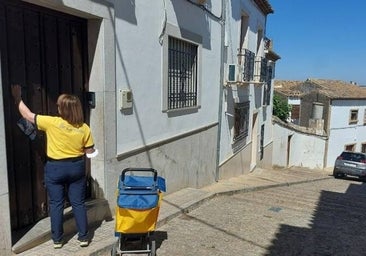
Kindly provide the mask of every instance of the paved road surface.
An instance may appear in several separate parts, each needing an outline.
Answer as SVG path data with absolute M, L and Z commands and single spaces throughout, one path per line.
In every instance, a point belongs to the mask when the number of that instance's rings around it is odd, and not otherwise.
M 269 256 L 306 255 L 361 255 L 366 255 L 366 184 L 355 180 L 330 179 L 321 181 L 244 193 L 235 194 L 230 196 L 220 196 L 208 201 L 198 208 L 189 213 L 176 218 L 172 220 L 157 230 L 157 256 L 185 256 L 226 255 L 230 256 L 239 255 L 250 256 L 265 255 Z

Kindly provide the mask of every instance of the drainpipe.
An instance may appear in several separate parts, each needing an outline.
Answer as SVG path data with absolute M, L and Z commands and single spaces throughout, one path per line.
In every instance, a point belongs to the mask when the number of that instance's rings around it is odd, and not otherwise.
M 217 145 L 216 158 L 216 166 L 215 181 L 217 182 L 219 179 L 219 175 L 220 153 L 220 146 L 221 134 L 222 116 L 223 102 L 222 104 L 223 96 L 224 74 L 224 68 L 225 46 L 225 34 L 226 12 L 226 4 L 227 0 L 222 0 L 221 2 L 222 6 L 221 23 L 222 28 L 221 29 L 221 51 L 220 72 L 220 83 L 219 100 L 218 121 Z

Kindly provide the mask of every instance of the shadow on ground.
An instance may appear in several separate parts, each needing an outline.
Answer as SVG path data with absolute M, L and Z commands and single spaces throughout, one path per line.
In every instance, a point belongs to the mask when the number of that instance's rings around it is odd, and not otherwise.
M 359 184 L 355 183 L 350 185 L 348 189 L 345 193 L 338 193 L 327 191 L 322 191 L 316 210 L 313 215 L 312 223 L 310 228 L 302 228 L 294 226 L 284 225 L 281 226 L 275 238 L 272 242 L 272 246 L 268 248 L 266 256 L 291 255 L 365 255 L 366 247 L 366 235 L 364 231 L 366 227 L 366 220 L 365 216 L 366 208 L 366 184 L 361 182 Z M 349 180 L 359 180 L 352 178 L 345 178 Z

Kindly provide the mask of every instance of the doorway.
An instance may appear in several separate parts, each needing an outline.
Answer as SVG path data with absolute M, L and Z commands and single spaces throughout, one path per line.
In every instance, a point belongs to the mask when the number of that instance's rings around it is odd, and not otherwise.
M 1 68 L 3 91 L 7 159 L 11 222 L 12 230 L 20 229 L 35 223 L 41 219 L 48 216 L 48 202 L 43 180 L 43 166 L 46 159 L 45 150 L 45 135 L 38 131 L 36 137 L 33 141 L 18 128 L 17 121 L 21 118 L 11 96 L 10 88 L 12 84 L 20 84 L 23 88 L 22 98 L 34 113 L 40 114 L 57 115 L 56 99 L 62 93 L 71 93 L 79 96 L 86 111 L 87 105 L 84 96 L 88 89 L 87 44 L 87 21 L 78 17 L 54 11 L 20 1 L 0 0 L 0 36 Z M 89 119 L 89 112 L 85 111 L 85 120 Z
M 258 144 L 258 122 L 257 118 L 258 114 L 256 113 L 253 114 L 252 123 L 252 134 L 251 138 L 252 142 L 251 163 L 250 170 L 253 170 L 256 166 L 257 162 Z
M 290 135 L 288 136 L 287 145 L 287 150 L 286 163 L 286 167 L 289 167 L 290 165 L 291 149 L 291 145 L 292 135 Z

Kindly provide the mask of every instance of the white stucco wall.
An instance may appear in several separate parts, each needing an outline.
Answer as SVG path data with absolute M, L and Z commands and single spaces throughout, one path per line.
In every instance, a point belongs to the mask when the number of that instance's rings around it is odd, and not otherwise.
M 88 19 L 88 41 L 90 73 L 89 89 L 96 93 L 96 108 L 91 110 L 90 124 L 99 153 L 91 162 L 94 195 L 108 199 L 112 209 L 115 203 L 115 189 L 121 170 L 126 167 L 154 167 L 167 179 L 168 193 L 186 187 L 199 187 L 213 183 L 215 176 L 217 149 L 218 102 L 220 87 L 221 39 L 221 23 L 207 12 L 187 1 L 146 1 L 142 0 L 130 1 L 56 0 L 45 1 L 30 0 L 28 2 Z M 199 47 L 198 107 L 190 110 L 170 112 L 163 112 L 163 77 L 164 55 L 163 51 L 166 39 L 161 46 L 160 36 L 169 34 L 186 39 L 187 32 L 200 38 Z M 131 111 L 120 111 L 119 105 L 120 89 L 131 89 L 133 94 L 133 107 Z M 214 16 L 221 17 L 221 0 L 212 0 L 207 7 Z M 5 185 L 0 197 L 3 206 L 7 209 L 8 193 Z M 10 232 L 1 233 L 6 243 L 2 248 L 10 248 Z M 8 213 L 3 211 L 2 218 L 9 219 Z M 120 158 L 126 151 L 132 154 Z M 4 227 L 10 228 L 9 220 Z M 135 149 L 140 149 L 138 153 L 133 153 Z
M 335 159 L 344 149 L 346 145 L 355 144 L 355 151 L 361 151 L 361 147 L 362 143 L 366 143 L 366 125 L 364 125 L 364 119 L 366 111 L 366 100 L 333 100 L 332 105 L 330 109 L 331 117 L 329 122 L 330 126 L 329 133 L 329 141 L 327 159 L 327 167 L 334 166 Z M 357 124 L 349 124 L 350 116 L 350 111 L 358 109 L 358 120 Z
M 185 185 L 200 186 L 213 182 L 217 152 L 217 136 L 211 136 L 217 131 L 219 106 L 218 102 L 220 87 L 221 39 L 221 0 L 212 0 L 207 3 L 207 12 L 187 1 L 150 1 L 138 0 L 134 1 L 52 0 L 48 1 L 28 0 L 29 2 L 59 11 L 82 17 L 88 20 L 90 72 L 89 90 L 96 92 L 96 108 L 91 111 L 90 124 L 100 154 L 91 161 L 95 196 L 113 200 L 115 185 L 122 168 L 141 166 L 158 166 L 160 171 L 168 176 L 169 180 L 175 184 L 179 183 L 177 172 L 184 172 L 193 177 L 199 177 L 199 180 L 181 181 L 182 185 L 169 187 L 169 193 Z M 168 112 L 163 111 L 164 72 L 164 50 L 166 46 L 168 34 L 185 40 L 192 37 L 199 38 L 198 69 L 198 107 L 189 110 Z M 133 96 L 133 109 L 120 111 L 120 90 L 131 89 Z M 155 153 L 154 157 L 149 150 L 164 147 L 173 145 L 180 149 L 176 151 L 169 150 L 168 154 Z M 195 148 L 187 148 L 187 137 L 193 140 L 199 138 L 200 144 Z M 192 161 L 194 168 L 185 169 L 182 161 Z M 168 158 L 175 162 L 173 166 L 165 164 Z M 200 156 L 192 159 L 187 152 Z M 205 155 L 199 153 L 203 150 L 207 151 Z M 176 157 L 182 160 L 175 161 Z
M 259 154 L 260 133 L 261 125 L 265 123 L 264 148 L 272 142 L 272 127 L 271 122 L 272 110 L 272 106 L 262 107 L 263 97 L 263 85 L 255 85 L 253 83 L 240 86 L 232 85 L 224 87 L 222 101 L 223 105 L 221 119 L 220 148 L 220 165 L 224 164 L 231 159 L 238 162 L 240 158 L 232 157 L 239 151 L 244 149 L 251 154 Z M 266 17 L 257 7 L 252 1 L 227 1 L 226 14 L 227 19 L 225 29 L 226 65 L 239 62 L 237 56 L 240 42 L 241 26 L 241 17 L 243 14 L 248 16 L 248 28 L 245 42 L 243 47 L 253 52 L 257 55 L 257 38 L 258 30 L 265 31 L 266 21 Z M 244 102 L 250 100 L 249 127 L 249 135 L 238 143 L 233 143 L 234 107 L 234 102 Z M 257 115 L 257 122 L 256 131 L 252 133 L 253 123 L 253 114 Z M 251 168 L 247 161 L 242 161 L 242 168 L 247 169 Z M 263 44 L 259 50 L 258 56 L 264 56 Z M 251 144 L 253 139 L 253 133 L 256 138 L 256 145 Z M 226 66 L 224 80 L 227 81 L 227 68 Z M 253 151 L 247 148 L 248 145 L 254 147 Z
M 117 105 L 115 111 L 117 126 L 117 155 L 155 143 L 217 122 L 218 104 L 211 103 L 219 98 L 220 62 L 221 39 L 220 41 L 221 25 L 217 22 L 213 21 L 199 8 L 185 1 L 166 1 L 165 11 L 163 1 L 136 1 L 134 8 L 135 21 L 124 19 L 126 2 L 117 0 L 115 4 L 116 20 L 116 77 L 117 97 L 116 101 L 118 104 L 119 90 L 130 89 L 133 94 L 133 108 L 129 111 L 120 111 Z M 164 18 L 166 14 L 165 35 L 169 34 L 180 37 L 180 28 L 202 38 L 202 42 L 199 47 L 199 75 L 198 79 L 199 87 L 199 107 L 190 111 L 175 111 L 167 113 L 163 111 L 163 69 L 163 46 L 168 43 L 165 36 L 162 46 L 159 41 L 159 37 L 163 30 Z M 212 2 L 215 14 L 220 17 L 220 7 L 216 4 L 221 2 L 217 0 Z
M 297 97 L 289 97 L 288 100 L 288 104 L 293 105 L 299 105 L 301 104 L 301 100 Z
M 326 138 L 321 136 L 303 133 L 295 130 L 289 129 L 274 122 L 273 129 L 274 134 L 273 139 L 273 165 L 281 167 L 300 166 L 309 168 L 314 169 L 320 169 L 324 168 L 324 160 L 326 145 Z

